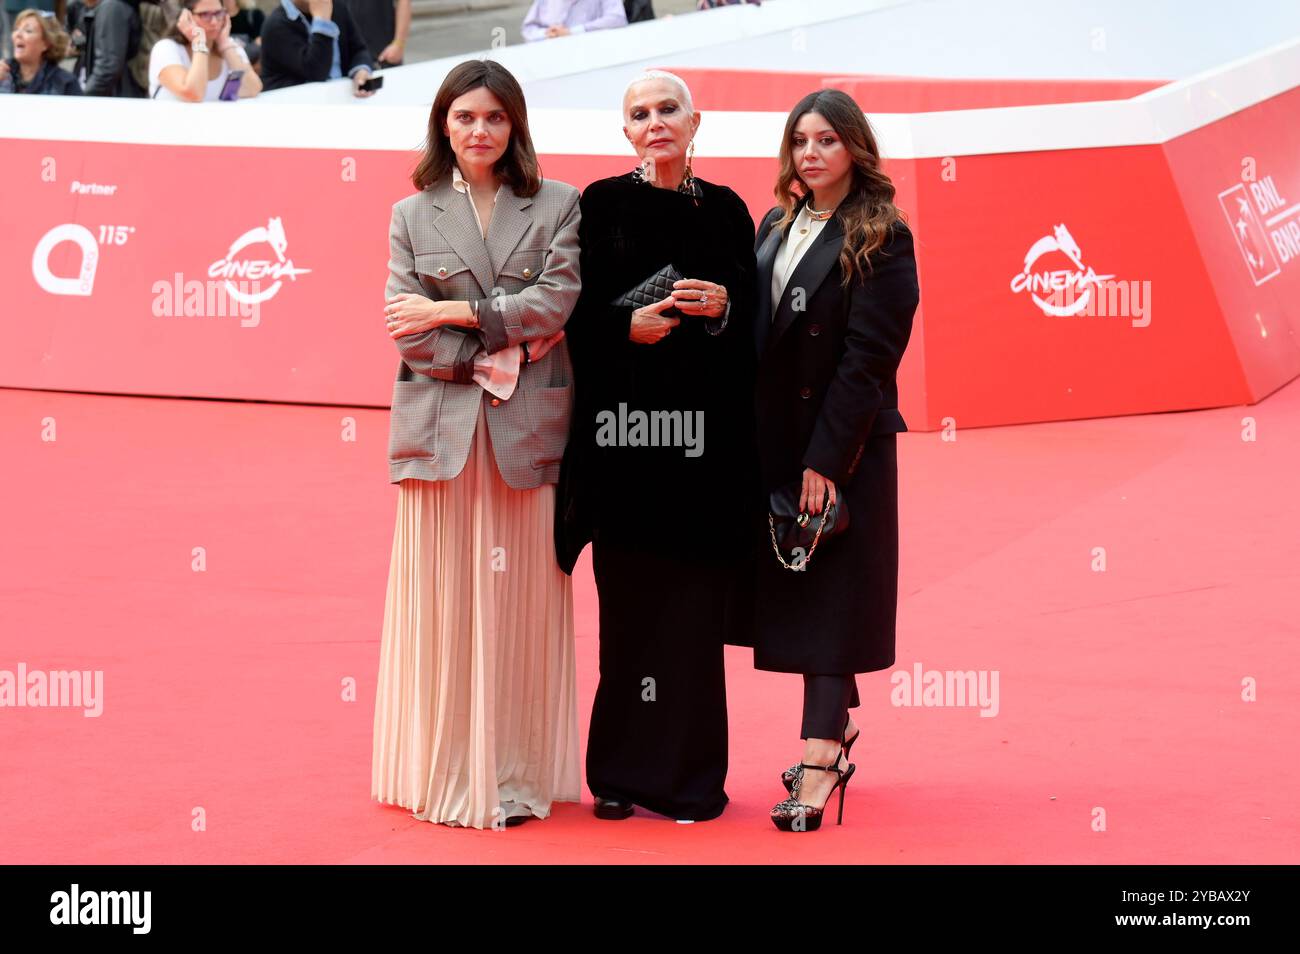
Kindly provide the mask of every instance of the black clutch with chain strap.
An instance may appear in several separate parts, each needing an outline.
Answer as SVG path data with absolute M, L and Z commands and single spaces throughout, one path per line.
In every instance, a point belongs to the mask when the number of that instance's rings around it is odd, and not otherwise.
M 816 518 L 800 510 L 798 505 L 802 489 L 802 478 L 771 493 L 769 501 L 769 527 L 774 551 L 783 568 L 794 571 L 802 571 L 808 566 L 816 549 L 821 543 L 842 533 L 849 525 L 849 512 L 842 492 L 837 495 L 835 505 L 827 504 Z M 792 552 L 793 564 L 786 560 L 783 551 Z M 800 549 L 804 555 L 800 558 L 793 553 Z

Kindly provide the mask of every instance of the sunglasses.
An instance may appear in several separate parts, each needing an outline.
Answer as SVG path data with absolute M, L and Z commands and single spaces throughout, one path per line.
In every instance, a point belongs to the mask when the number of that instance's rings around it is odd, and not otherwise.
M 192 16 L 206 22 L 217 22 L 227 16 L 226 10 L 222 9 L 223 10 L 199 12 L 197 13 L 192 12 Z

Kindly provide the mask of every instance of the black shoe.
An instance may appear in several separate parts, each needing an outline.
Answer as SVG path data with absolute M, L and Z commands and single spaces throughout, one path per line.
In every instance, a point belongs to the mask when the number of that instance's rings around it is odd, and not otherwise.
M 596 817 L 608 820 L 621 820 L 630 817 L 634 811 L 632 803 L 623 799 L 615 799 L 596 796 L 595 800 L 594 813 Z
M 793 793 L 794 784 L 801 774 L 802 770 L 797 763 L 782 772 L 782 782 L 788 793 Z M 852 738 L 845 738 L 842 732 L 841 742 L 845 758 L 849 758 L 853 744 L 857 741 L 861 733 L 860 726 Z M 845 733 L 847 730 L 847 720 L 846 718 Z
M 535 816 L 528 814 L 526 815 L 519 815 L 509 816 L 505 818 L 504 823 L 506 827 L 516 827 L 523 824 Z
M 804 762 L 798 764 L 798 774 L 791 797 L 775 805 L 769 814 L 778 830 L 790 832 L 818 831 L 830 799 L 839 790 L 837 825 L 842 824 L 845 792 L 855 770 L 854 763 L 848 763 L 845 769 L 839 769 L 839 763 L 844 753 L 842 745 L 831 766 L 822 766 Z M 834 772 L 837 778 L 821 807 L 799 802 L 799 795 L 805 772 L 809 769 Z

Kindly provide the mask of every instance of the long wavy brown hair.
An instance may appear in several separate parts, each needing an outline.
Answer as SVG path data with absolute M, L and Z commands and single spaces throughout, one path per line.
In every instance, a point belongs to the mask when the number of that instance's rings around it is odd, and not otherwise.
M 795 127 L 805 114 L 814 112 L 824 117 L 850 154 L 852 161 L 850 190 L 835 211 L 844 231 L 844 243 L 839 257 L 843 286 L 847 287 L 854 278 L 861 280 L 873 269 L 869 257 L 884 245 L 890 228 L 897 221 L 907 221 L 894 202 L 896 190 L 890 178 L 881 171 L 879 152 L 875 136 L 861 109 L 849 95 L 838 89 L 825 89 L 808 94 L 797 103 L 788 116 L 779 153 L 780 170 L 774 192 L 783 214 L 773 227 L 782 230 L 793 220 L 798 202 L 811 191 L 797 174 L 792 153 Z
M 489 59 L 475 59 L 458 64 L 448 73 L 440 87 L 431 108 L 422 158 L 413 172 L 411 181 L 417 190 L 424 190 L 445 176 L 450 176 L 455 160 L 449 139 L 442 131 L 451 103 L 463 94 L 484 86 L 502 103 L 511 123 L 510 141 L 494 167 L 494 172 L 520 196 L 534 196 L 540 189 L 542 179 L 528 124 L 524 94 L 515 77 L 501 64 Z

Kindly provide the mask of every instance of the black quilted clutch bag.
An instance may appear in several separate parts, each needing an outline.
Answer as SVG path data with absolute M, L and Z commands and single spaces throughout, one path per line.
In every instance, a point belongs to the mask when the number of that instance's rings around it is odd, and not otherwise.
M 796 571 L 805 569 L 819 544 L 841 533 L 849 527 L 849 514 L 842 489 L 837 494 L 836 505 L 824 507 L 820 515 L 813 516 L 797 509 L 803 482 L 802 478 L 771 493 L 769 503 L 769 525 L 773 548 L 780 563 L 787 569 Z M 790 551 L 793 563 L 787 562 L 782 550 Z
M 660 301 L 673 292 L 673 283 L 685 277 L 670 263 L 612 301 L 612 305 L 622 307 L 642 308 Z M 660 313 L 666 317 L 679 317 L 681 313 L 675 307 L 670 307 Z

